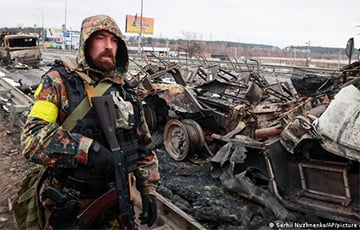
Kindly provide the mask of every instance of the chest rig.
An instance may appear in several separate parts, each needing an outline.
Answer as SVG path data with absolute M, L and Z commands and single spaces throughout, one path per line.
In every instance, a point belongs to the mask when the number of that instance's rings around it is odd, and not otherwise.
M 139 102 L 131 101 L 134 97 L 127 96 L 127 92 L 119 85 L 113 84 L 106 89 L 103 95 L 112 95 L 115 107 L 117 122 L 116 136 L 122 150 L 124 151 L 127 165 L 126 168 L 129 173 L 135 171 L 137 167 L 138 153 L 138 142 L 135 133 L 135 128 L 139 125 L 140 115 Z M 80 165 L 75 169 L 58 170 L 54 175 L 59 181 L 67 187 L 74 188 L 80 192 L 80 197 L 93 197 L 97 196 L 108 189 L 109 184 L 114 181 L 114 175 L 98 175 L 93 173 L 87 165 Z M 81 78 L 74 73 L 68 72 L 63 66 L 59 65 L 52 70 L 58 71 L 65 85 L 68 97 L 68 107 L 66 112 L 70 114 L 78 111 L 79 104 L 88 99 L 94 92 L 89 92 L 86 86 Z M 86 115 L 82 114 L 82 119 L 77 119 L 70 132 L 73 133 L 78 133 L 95 140 L 105 147 L 109 149 L 106 139 L 102 132 L 95 109 L 91 107 L 87 107 L 88 111 Z M 122 113 L 128 110 L 127 117 Z M 124 127 L 124 119 L 128 121 Z

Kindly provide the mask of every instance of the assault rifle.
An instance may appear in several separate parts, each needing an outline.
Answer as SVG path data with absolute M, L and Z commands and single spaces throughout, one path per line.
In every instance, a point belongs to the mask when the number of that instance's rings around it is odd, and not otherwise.
M 100 96 L 92 97 L 92 103 L 98 116 L 101 127 L 113 154 L 115 168 L 116 190 L 113 188 L 106 192 L 92 203 L 82 212 L 77 217 L 81 224 L 85 227 L 89 226 L 101 212 L 112 206 L 116 202 L 114 194 L 116 192 L 119 209 L 119 217 L 118 215 L 120 229 L 135 229 L 135 215 L 130 195 L 130 186 L 125 157 L 125 154 L 121 148 L 117 140 L 115 130 L 116 130 L 115 119 L 115 111 L 112 98 L 109 94 L 104 96 Z

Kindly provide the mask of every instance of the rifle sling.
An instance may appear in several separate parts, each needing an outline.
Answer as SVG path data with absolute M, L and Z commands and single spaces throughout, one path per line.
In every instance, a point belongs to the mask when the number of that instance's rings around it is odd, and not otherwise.
M 81 102 L 72 112 L 66 119 L 63 123 L 62 127 L 70 131 L 75 127 L 76 123 L 79 119 L 81 119 L 87 114 L 91 107 L 91 99 L 90 97 L 103 95 L 107 89 L 111 87 L 112 83 L 106 82 L 100 81 L 97 86 L 94 88 L 91 86 L 86 82 L 84 82 L 86 91 L 88 96 L 84 98 Z

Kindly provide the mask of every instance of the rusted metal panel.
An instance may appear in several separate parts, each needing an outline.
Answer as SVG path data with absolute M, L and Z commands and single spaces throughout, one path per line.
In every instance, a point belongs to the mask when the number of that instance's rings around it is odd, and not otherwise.
M 194 98 L 192 96 L 185 87 L 181 86 L 182 85 L 170 84 L 153 84 L 153 86 L 156 91 L 158 96 L 166 101 L 169 106 L 173 108 L 174 111 L 185 113 L 196 113 L 200 111 L 201 110 L 201 106 L 197 103 L 194 102 Z
M 313 159 L 299 163 L 300 178 L 303 192 L 304 196 L 315 197 L 313 198 L 327 201 L 338 202 L 346 207 L 351 201 L 351 194 L 349 186 L 349 179 L 347 171 L 348 167 L 346 163 L 337 162 L 321 161 Z
M 343 222 L 360 224 L 360 219 L 359 190 L 358 186 L 359 182 L 359 175 L 353 168 L 351 169 L 350 164 L 343 162 L 329 161 L 331 154 L 323 155 L 326 160 L 308 159 L 302 159 L 296 161 L 283 151 L 279 156 L 279 147 L 275 148 L 269 148 L 264 154 L 267 163 L 268 171 L 271 183 L 270 182 L 271 191 L 286 208 L 296 210 L 301 212 L 305 210 L 307 212 L 311 211 L 315 215 L 329 219 Z M 305 154 L 299 151 L 298 156 L 300 158 L 299 154 Z M 308 154 L 316 154 L 313 152 Z

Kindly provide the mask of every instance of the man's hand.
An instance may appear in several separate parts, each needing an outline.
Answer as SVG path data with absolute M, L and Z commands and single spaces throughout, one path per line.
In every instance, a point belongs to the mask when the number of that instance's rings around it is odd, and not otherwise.
M 148 227 L 152 226 L 155 222 L 157 218 L 157 207 L 156 200 L 155 196 L 151 194 L 146 194 L 148 195 L 142 195 L 142 213 L 141 213 L 139 218 L 141 221 L 140 225 L 141 224 L 147 224 Z
M 98 142 L 94 141 L 89 150 L 88 157 L 88 165 L 93 169 L 96 174 L 105 174 L 110 173 L 114 171 L 114 162 L 112 154 L 110 151 L 100 144 Z

